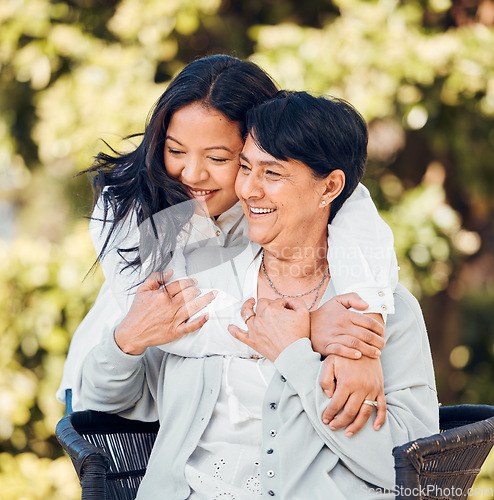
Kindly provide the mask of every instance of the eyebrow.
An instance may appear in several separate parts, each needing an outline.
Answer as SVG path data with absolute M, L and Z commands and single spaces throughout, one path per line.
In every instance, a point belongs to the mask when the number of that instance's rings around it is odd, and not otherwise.
M 204 149 L 205 151 L 216 150 L 224 150 L 232 154 L 235 154 L 232 150 L 227 147 L 222 145 L 217 145 L 219 146 L 211 146 Z M 167 135 L 165 139 L 165 140 L 169 140 L 173 141 L 179 145 L 182 146 L 184 145 L 179 141 L 173 137 L 169 135 Z
M 274 166 L 285 169 L 285 168 L 282 164 L 277 161 L 273 160 L 262 160 L 257 163 L 261 166 Z M 239 154 L 240 158 L 250 164 L 251 163 L 249 159 L 242 153 Z

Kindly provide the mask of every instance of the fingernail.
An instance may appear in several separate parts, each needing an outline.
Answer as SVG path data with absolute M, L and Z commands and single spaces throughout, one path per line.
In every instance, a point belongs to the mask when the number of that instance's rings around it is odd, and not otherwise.
M 192 278 L 192 280 L 194 284 L 198 284 L 198 280 L 194 278 Z
M 376 356 L 380 357 L 381 353 L 381 351 L 377 349 L 376 350 Z
M 345 434 L 346 437 L 351 437 L 355 434 L 352 432 L 351 432 L 346 431 Z
M 354 356 L 357 359 L 361 357 L 361 352 L 359 351 L 355 351 Z
M 324 420 L 322 420 L 325 425 L 327 425 L 329 423 L 329 419 L 325 418 L 322 419 Z
M 377 432 L 381 427 L 380 423 L 379 425 L 376 426 L 375 429 Z
M 213 295 L 215 298 L 218 294 L 219 293 L 218 290 L 213 290 Z
M 208 321 L 209 319 L 209 314 L 206 314 L 205 317 L 205 321 Z
M 334 431 L 335 429 L 336 431 L 336 427 L 332 422 L 329 426 L 330 429 Z

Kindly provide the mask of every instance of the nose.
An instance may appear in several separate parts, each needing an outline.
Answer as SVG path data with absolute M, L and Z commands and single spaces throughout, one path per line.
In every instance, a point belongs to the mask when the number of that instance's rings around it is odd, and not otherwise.
M 184 159 L 184 167 L 181 173 L 181 177 L 184 182 L 189 185 L 192 186 L 196 185 L 208 179 L 208 172 L 206 167 L 204 163 L 200 158 L 190 156 Z
M 264 195 L 261 179 L 255 174 L 251 172 L 248 174 L 244 174 L 240 172 L 237 177 L 236 188 L 236 193 L 239 198 L 248 199 L 261 199 Z

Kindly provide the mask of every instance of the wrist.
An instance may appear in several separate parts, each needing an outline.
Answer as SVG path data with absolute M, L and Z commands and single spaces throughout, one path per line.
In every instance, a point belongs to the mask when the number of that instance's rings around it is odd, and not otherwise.
M 140 355 L 144 352 L 145 348 L 143 349 L 136 340 L 134 336 L 129 335 L 125 329 L 121 325 L 114 330 L 114 339 L 116 344 L 121 351 L 126 354 L 131 355 Z

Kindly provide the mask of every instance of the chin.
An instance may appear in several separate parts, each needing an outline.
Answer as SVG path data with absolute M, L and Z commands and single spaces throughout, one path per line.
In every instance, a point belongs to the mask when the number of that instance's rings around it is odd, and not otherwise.
M 272 238 L 270 238 L 265 234 L 263 234 L 258 231 L 253 231 L 249 230 L 248 234 L 251 241 L 263 247 L 266 247 L 272 240 Z

